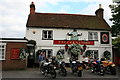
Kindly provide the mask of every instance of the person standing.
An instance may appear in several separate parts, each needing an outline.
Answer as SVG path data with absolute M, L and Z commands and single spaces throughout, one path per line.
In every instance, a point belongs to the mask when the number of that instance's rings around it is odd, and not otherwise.
M 41 66 L 44 61 L 44 57 L 42 53 L 43 52 L 40 52 L 39 59 L 39 67 L 41 67 Z

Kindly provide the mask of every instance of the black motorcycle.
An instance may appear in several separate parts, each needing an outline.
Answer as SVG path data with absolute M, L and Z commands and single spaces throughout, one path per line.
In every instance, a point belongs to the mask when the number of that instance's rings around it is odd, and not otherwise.
M 51 64 L 53 64 L 56 68 L 57 71 L 59 67 L 58 68 L 59 64 L 58 60 L 54 57 L 52 57 L 51 60 Z
M 71 67 L 72 73 L 77 73 L 80 78 L 82 75 L 82 70 L 83 64 L 78 61 L 71 61 L 73 62 L 69 64 L 71 64 Z
M 65 66 L 65 62 L 63 60 L 59 65 L 59 74 L 65 76 L 67 75 L 67 71 Z
M 56 78 L 56 70 L 55 72 L 56 68 L 51 62 L 48 63 L 44 63 L 44 64 L 41 69 L 41 74 L 45 75 L 46 77 L 49 73 L 52 78 Z
M 104 68 L 103 64 L 99 61 L 95 61 L 91 63 L 91 72 L 94 73 L 98 73 L 102 76 L 104 76 Z

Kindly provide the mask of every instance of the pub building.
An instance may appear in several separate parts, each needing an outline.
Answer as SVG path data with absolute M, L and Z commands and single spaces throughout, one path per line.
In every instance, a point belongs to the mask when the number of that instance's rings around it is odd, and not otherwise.
M 111 59 L 112 61 L 112 51 L 111 34 L 110 27 L 104 18 L 104 9 L 99 4 L 99 10 L 98 8 L 95 12 L 95 15 L 86 15 L 78 14 L 54 13 L 41 13 L 35 12 L 35 5 L 33 1 L 30 6 L 30 12 L 26 25 L 26 38 L 29 40 L 34 40 L 36 43 L 35 50 L 34 55 L 35 53 L 35 63 L 39 62 L 38 61 L 37 54 L 39 51 L 44 51 L 46 57 L 51 56 L 56 56 L 59 50 L 64 50 L 64 54 L 63 52 L 64 57 L 63 60 L 67 63 L 69 62 L 69 58 L 72 56 L 67 52 L 67 48 L 73 44 L 80 44 L 82 49 L 85 48 L 85 50 L 81 55 L 81 52 L 78 56 L 78 59 L 81 60 L 83 55 L 88 55 L 92 58 L 95 59 L 99 58 L 100 59 L 104 57 L 104 56 L 108 54 L 110 60 Z

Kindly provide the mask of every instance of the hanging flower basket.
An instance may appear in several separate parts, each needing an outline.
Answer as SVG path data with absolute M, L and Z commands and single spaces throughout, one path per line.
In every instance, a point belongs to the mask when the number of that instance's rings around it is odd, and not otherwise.
M 111 55 L 112 54 L 108 51 L 105 51 L 103 54 L 103 55 L 106 59 L 110 59 Z
M 68 53 L 70 53 L 76 56 L 78 56 L 78 53 L 79 55 L 82 51 L 80 50 L 82 49 L 80 44 L 72 44 L 68 49 Z
M 56 57 L 59 59 L 64 59 L 64 49 L 59 49 L 61 50 L 58 50 Z

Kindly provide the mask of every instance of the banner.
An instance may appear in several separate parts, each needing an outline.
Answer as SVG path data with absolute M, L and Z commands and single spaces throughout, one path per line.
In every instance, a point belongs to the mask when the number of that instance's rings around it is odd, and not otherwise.
M 81 40 L 83 41 L 73 40 L 55 40 L 54 39 L 53 44 L 70 44 L 68 45 L 72 44 L 76 44 L 87 45 L 94 45 L 94 41 L 85 41 Z

